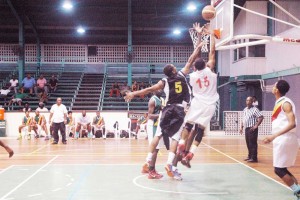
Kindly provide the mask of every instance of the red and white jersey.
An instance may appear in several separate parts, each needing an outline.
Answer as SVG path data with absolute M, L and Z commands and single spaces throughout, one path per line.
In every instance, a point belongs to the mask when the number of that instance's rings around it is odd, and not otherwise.
M 215 104 L 219 99 L 219 95 L 217 92 L 217 74 L 211 71 L 210 67 L 206 67 L 202 70 L 198 70 L 190 74 L 190 84 L 192 87 L 193 97 L 194 95 L 195 100 L 205 104 Z

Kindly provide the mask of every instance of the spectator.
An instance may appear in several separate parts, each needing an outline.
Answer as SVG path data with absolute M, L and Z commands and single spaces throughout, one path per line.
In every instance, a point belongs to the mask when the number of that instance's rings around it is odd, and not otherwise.
M 139 84 L 139 90 L 141 90 L 146 88 L 146 84 L 145 86 L 144 82 L 141 82 L 140 86 Z M 139 97 L 143 99 L 145 96 L 146 95 L 142 95 Z
M 104 139 L 105 137 L 105 122 L 103 117 L 101 116 L 100 115 L 100 111 L 98 111 L 97 110 L 96 115 L 93 119 L 92 127 L 93 137 L 94 138 L 98 138 L 102 136 L 103 136 Z M 101 133 L 99 134 L 96 132 L 101 131 Z
M 79 131 L 80 133 L 81 129 L 83 129 L 87 131 L 88 131 L 88 138 L 92 138 L 93 136 L 91 132 L 91 121 L 89 117 L 89 116 L 86 115 L 86 111 L 84 109 L 82 112 L 82 115 L 79 116 L 77 120 L 77 125 L 76 130 L 75 139 L 78 139 L 79 137 Z
M 14 103 L 18 103 L 19 106 L 22 106 L 22 102 L 24 98 L 25 100 L 28 96 L 28 94 L 24 93 L 17 93 L 15 94 L 14 94 L 8 105 L 9 106 L 10 106 Z M 21 92 L 21 89 L 18 90 Z
M 127 84 L 127 82 L 123 82 L 125 83 L 121 86 L 121 91 L 120 92 L 123 97 L 126 93 L 126 92 L 130 92 L 130 88 Z
M 139 84 L 139 90 L 145 89 L 146 88 L 146 84 L 145 86 L 144 82 L 141 82 L 140 86 Z
M 66 128 L 66 132 L 69 136 L 70 137 L 74 137 L 75 129 L 75 120 L 73 116 L 72 115 L 72 111 L 68 111 L 67 121 Z
M 28 111 L 29 112 L 33 110 L 28 106 L 30 106 L 28 102 L 27 101 L 24 105 L 24 106 L 22 110 L 23 112 L 27 112 Z
M 47 104 L 48 100 L 48 96 L 47 96 L 46 92 L 43 92 L 39 95 L 40 101 L 41 102 L 45 104 Z
M 29 89 L 30 94 L 34 93 L 33 92 L 33 89 L 36 83 L 34 78 L 32 78 L 30 74 L 27 74 L 26 78 L 23 79 L 22 84 L 23 88 L 22 86 L 22 91 L 21 93 L 27 92 Z
M 36 87 L 34 88 L 35 90 L 35 94 L 38 95 L 38 93 L 46 93 L 46 94 L 48 93 L 47 88 L 47 82 L 43 75 L 40 75 L 40 76 L 36 83 Z
M 10 88 L 10 90 L 14 90 L 14 93 L 17 93 L 17 88 L 19 84 L 18 81 L 14 75 L 10 81 L 9 80 L 10 84 L 9 90 Z
M 55 75 L 52 75 L 51 79 L 49 81 L 49 92 L 51 93 L 56 91 L 57 89 L 58 81 L 55 77 Z
M 253 104 L 252 105 L 258 108 L 259 103 L 258 102 L 256 96 L 252 96 L 253 102 Z
M 134 83 L 132 85 L 132 92 L 139 90 L 139 86 L 135 80 Z
M 115 94 L 116 94 L 117 97 L 121 96 L 120 95 L 120 88 L 117 82 L 115 82 L 112 86 L 111 90 L 110 91 L 110 97 L 114 96 L 112 95 Z
M 7 87 L 3 87 L 0 91 L 0 97 L 2 100 L 2 97 L 5 101 L 7 97 L 10 92 L 10 91 Z
M 37 109 L 35 110 L 37 111 L 42 112 L 46 112 L 50 111 L 46 108 L 44 103 L 43 102 L 39 102 L 39 105 Z

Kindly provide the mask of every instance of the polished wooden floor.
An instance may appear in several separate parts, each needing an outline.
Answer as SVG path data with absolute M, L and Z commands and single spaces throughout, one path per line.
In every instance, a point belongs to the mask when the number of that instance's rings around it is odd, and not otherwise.
M 0 138 L 14 150 L 15 154 L 10 160 L 4 149 L 0 149 L 0 169 L 3 170 L 13 165 L 44 165 L 51 160 L 51 164 L 114 164 L 118 165 L 127 164 L 143 164 L 147 153 L 148 145 L 148 141 L 143 139 L 136 140 L 134 139 L 109 139 L 105 140 L 101 139 L 90 140 L 86 139 L 73 140 L 69 140 L 67 145 L 60 144 L 52 145 L 50 141 L 45 141 L 42 139 L 23 140 L 19 141 L 14 138 Z M 238 163 L 255 170 L 271 178 L 281 182 L 277 176 L 273 173 L 272 160 L 272 145 L 267 145 L 259 144 L 258 155 L 259 162 L 251 164 L 243 161 L 247 154 L 247 149 L 243 137 L 208 137 L 204 138 L 202 143 L 197 152 L 192 164 L 218 163 L 223 164 L 234 163 Z M 295 166 L 289 170 L 300 180 L 300 153 Z M 167 150 L 161 150 L 158 159 L 158 164 L 165 164 L 167 157 Z M 184 167 L 179 165 L 179 169 L 184 169 Z

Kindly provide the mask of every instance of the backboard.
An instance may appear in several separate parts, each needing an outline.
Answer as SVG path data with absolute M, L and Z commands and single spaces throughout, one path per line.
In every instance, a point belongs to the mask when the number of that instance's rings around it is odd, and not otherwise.
M 234 11 L 233 6 L 234 0 L 212 0 L 211 2 L 214 7 L 215 7 L 216 11 L 216 17 L 212 20 L 210 21 L 210 25 L 211 29 L 215 30 L 216 29 L 220 29 L 221 33 L 221 37 L 220 39 L 216 39 L 216 48 L 223 45 L 227 43 L 232 39 L 233 35 L 233 31 Z

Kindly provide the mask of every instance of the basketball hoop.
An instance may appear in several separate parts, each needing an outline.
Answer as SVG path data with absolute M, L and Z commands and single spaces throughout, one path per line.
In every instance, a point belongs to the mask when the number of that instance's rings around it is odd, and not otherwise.
M 209 52 L 208 46 L 209 42 L 210 36 L 209 34 L 202 34 L 201 36 L 201 40 L 203 43 L 203 45 L 201 49 L 201 52 L 205 53 Z M 192 28 L 190 29 L 189 30 L 190 36 L 192 40 L 194 48 L 195 49 L 198 43 L 198 34 L 196 30 Z

